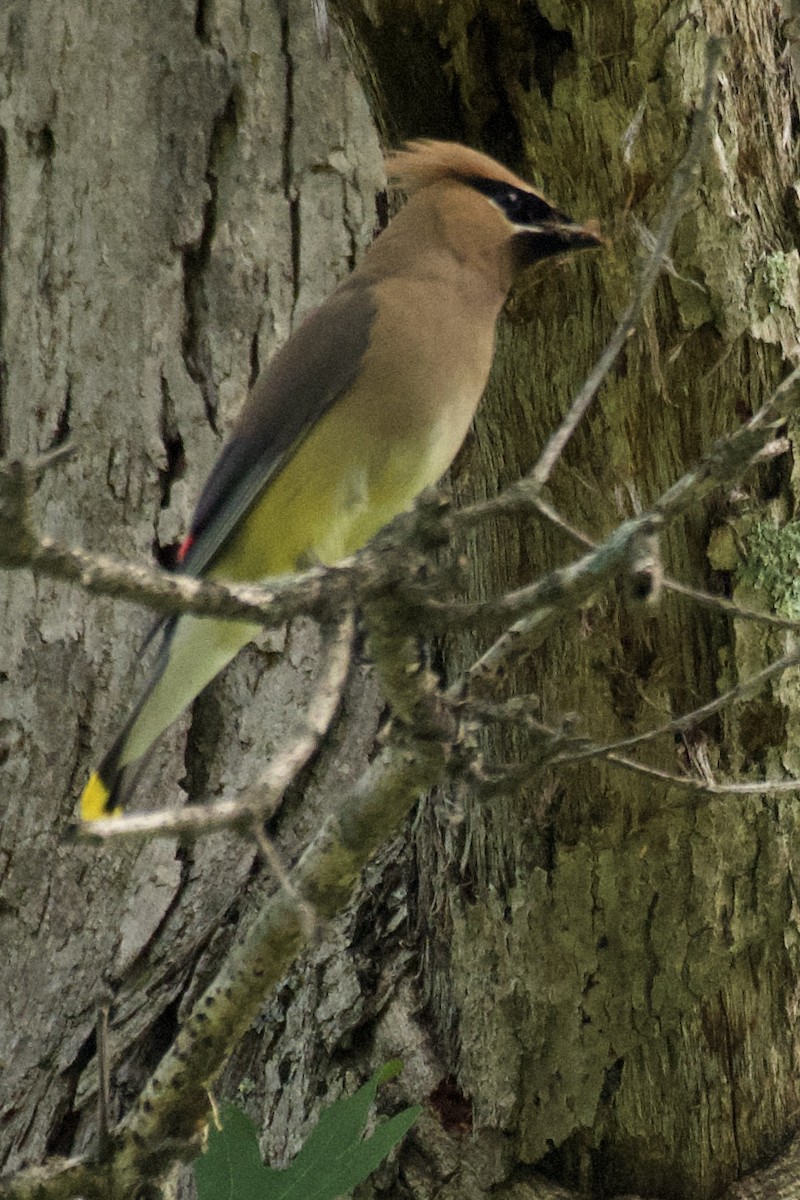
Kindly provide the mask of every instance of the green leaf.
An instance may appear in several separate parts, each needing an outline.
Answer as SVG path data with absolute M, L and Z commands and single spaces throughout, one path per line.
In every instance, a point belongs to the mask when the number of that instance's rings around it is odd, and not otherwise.
M 231 1104 L 223 1104 L 220 1113 L 222 1129 L 210 1128 L 207 1151 L 194 1164 L 196 1184 L 199 1200 L 246 1200 L 264 1195 L 263 1177 L 265 1170 L 260 1157 L 256 1127 L 246 1113 Z
M 414 1106 L 379 1124 L 369 1139 L 363 1139 L 364 1127 L 379 1086 L 396 1075 L 403 1065 L 396 1060 L 386 1064 L 352 1096 L 340 1099 L 323 1111 L 316 1126 L 290 1166 L 285 1171 L 267 1168 L 261 1163 L 256 1129 L 248 1117 L 233 1105 L 224 1105 L 222 1111 L 222 1131 L 211 1131 L 207 1153 L 194 1164 L 199 1200 L 331 1200 L 348 1193 L 370 1175 L 408 1131 L 421 1112 L 420 1106 Z

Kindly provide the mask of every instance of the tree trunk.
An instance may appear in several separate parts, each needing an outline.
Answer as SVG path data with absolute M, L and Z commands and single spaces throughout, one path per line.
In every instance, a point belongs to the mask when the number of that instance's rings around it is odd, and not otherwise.
M 224 1088 L 263 1106 L 267 1153 L 278 1161 L 295 1150 L 324 1096 L 352 1089 L 376 1063 L 400 1055 L 406 1069 L 388 1099 L 427 1100 L 426 1112 L 400 1154 L 363 1192 L 404 1197 L 541 1199 L 578 1186 L 593 1195 L 710 1196 L 775 1153 L 796 1127 L 794 799 L 769 796 L 708 798 L 594 761 L 549 772 L 519 794 L 438 796 L 422 804 L 408 836 L 367 871 L 360 895 L 272 999 L 226 1073 Z M 336 37 L 324 61 L 306 0 L 149 6 L 13 0 L 0 13 L 1 454 L 26 455 L 73 438 L 75 457 L 43 476 L 35 499 L 39 525 L 52 536 L 139 560 L 173 554 L 202 480 L 257 368 L 286 337 L 294 319 L 326 294 L 372 234 L 380 176 L 375 136 Z M 796 100 L 786 35 L 768 3 L 612 4 L 335 0 L 378 126 L 392 144 L 407 136 L 451 136 L 485 148 L 534 181 L 575 217 L 598 215 L 612 241 L 602 253 L 528 277 L 507 306 L 491 389 L 452 479 L 458 497 L 488 495 L 529 468 L 626 304 L 643 225 L 655 226 L 700 93 L 707 35 L 728 38 L 712 144 L 654 304 L 553 476 L 549 498 L 568 520 L 598 539 L 648 503 L 762 401 L 798 342 Z M 9 966 L 0 985 L 0 1170 L 87 1146 L 94 1086 L 94 1002 L 111 992 L 115 1103 L 124 1110 L 189 1005 L 268 886 L 249 844 L 220 835 L 181 849 L 157 842 L 139 851 L 78 847 L 63 840 L 78 789 L 125 707 L 147 615 L 18 573 L 5 578 L 1 679 L 3 931 Z M 553 725 L 574 712 L 580 730 L 601 741 L 637 733 L 700 704 L 775 657 L 783 641 L 670 594 L 646 614 L 615 592 L 600 597 L 516 667 L 509 690 L 537 694 L 541 717 Z M 141 788 L 153 806 L 236 793 L 252 781 L 314 686 L 315 634 L 298 627 L 249 649 L 163 742 Z M 719 496 L 664 540 L 669 574 L 765 607 L 781 603 L 754 546 L 752 531 L 784 524 L 794 507 L 795 476 L 786 457 L 747 481 L 747 495 Z M 642 751 L 642 761 L 676 772 L 704 761 L 721 780 L 791 774 L 797 709 L 791 672 L 734 711 Z M 331 743 L 280 813 L 281 852 L 289 859 L 371 751 L 381 700 L 366 667 L 358 669 Z M 476 595 L 494 594 L 572 556 L 572 545 L 548 526 L 506 520 L 480 529 L 466 545 Z M 489 758 L 518 761 L 533 752 L 522 733 L 487 736 Z M 448 637 L 439 657 L 453 671 L 483 644 L 478 637 Z M 735 571 L 742 544 L 754 569 L 744 582 Z
M 772 1154 L 796 1128 L 798 1043 L 794 1015 L 798 968 L 792 877 L 797 821 L 794 797 L 697 797 L 595 761 L 545 775 L 538 786 L 488 802 L 466 794 L 455 797 L 462 821 L 443 803 L 426 805 L 415 835 L 416 930 L 428 1013 L 469 1119 L 477 1130 L 500 1132 L 512 1161 L 599 1196 L 631 1191 L 663 1197 L 710 1196 Z M 529 468 L 625 304 L 638 245 L 637 225 L 655 226 L 700 93 L 704 47 L 710 33 L 727 39 L 716 117 L 696 199 L 679 225 L 673 259 L 644 322 L 553 477 L 550 498 L 564 517 L 596 539 L 651 502 L 720 435 L 761 404 L 796 349 L 798 328 L 796 145 L 788 135 L 798 112 L 786 39 L 771 4 L 636 5 L 520 4 L 403 5 L 338 1 L 380 124 L 399 136 L 449 133 L 497 152 L 579 217 L 597 214 L 614 241 L 604 253 L 526 282 L 509 305 L 493 382 L 455 481 L 459 496 L 485 496 Z M 670 595 L 644 616 L 618 595 L 605 595 L 519 664 L 506 690 L 534 693 L 549 724 L 578 713 L 579 729 L 602 743 L 638 733 L 708 700 L 779 653 L 782 641 Z M 756 779 L 793 771 L 796 712 L 791 677 L 723 716 L 649 749 L 643 761 L 675 772 L 703 757 L 720 778 Z M 686 583 L 724 592 L 735 585 L 736 556 L 709 553 L 730 526 L 744 538 L 755 520 L 781 524 L 794 509 L 794 477 L 786 459 L 747 482 L 747 497 L 721 496 L 665 539 L 666 570 Z M 571 553 L 570 543 L 545 527 L 504 522 L 467 545 L 478 595 L 520 584 Z M 527 754 L 524 739 L 508 736 L 492 741 L 493 755 L 517 760 Z M 457 664 L 473 658 L 476 639 L 453 639 L 447 650 Z M 762 608 L 781 599 L 760 591 Z
M 2 245 L 0 454 L 23 457 L 72 439 L 73 458 L 41 476 L 34 511 L 43 533 L 135 561 L 171 560 L 202 483 L 257 369 L 285 339 L 294 321 L 329 292 L 373 235 L 383 166 L 366 105 L 337 40 L 324 60 L 307 3 L 136 4 L 14 0 L 0 7 L 0 241 Z M 95 1005 L 106 994 L 113 999 L 111 1030 L 115 1104 L 124 1110 L 174 1031 L 181 1005 L 209 977 L 232 936 L 250 884 L 259 892 L 255 847 L 235 837 L 217 836 L 178 850 L 170 842 L 106 851 L 73 844 L 66 837 L 79 790 L 138 687 L 137 663 L 153 615 L 17 572 L 1 577 L 3 621 L 0 662 L 2 938 L 7 964 L 0 981 L 0 1172 L 86 1146 L 85 1117 L 93 1117 Z M 285 738 L 314 678 L 315 637 L 306 629 L 265 636 L 198 704 L 192 717 L 163 739 L 138 793 L 150 807 L 233 793 L 258 776 L 268 750 Z M 377 705 L 367 685 L 352 741 L 372 737 Z M 318 808 L 312 796 L 296 823 L 302 840 Z M 348 742 L 337 742 L 336 770 L 348 771 Z

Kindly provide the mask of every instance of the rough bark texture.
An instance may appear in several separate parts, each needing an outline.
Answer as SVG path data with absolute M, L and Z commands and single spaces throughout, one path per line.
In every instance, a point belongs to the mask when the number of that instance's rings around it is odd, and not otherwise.
M 797 837 L 795 800 L 695 800 L 594 764 L 542 780 L 541 788 L 491 804 L 459 796 L 464 820 L 431 805 L 420 821 L 417 838 L 418 932 L 429 1011 L 474 1126 L 506 1136 L 513 1159 L 601 1195 L 630 1190 L 667 1197 L 709 1196 L 774 1152 L 796 1125 L 798 1097 L 795 998 L 798 969 L 792 849 Z M 553 480 L 550 496 L 571 521 L 597 536 L 655 496 L 716 437 L 760 402 L 796 345 L 798 324 L 796 150 L 790 134 L 798 114 L 786 40 L 772 4 L 500 4 L 399 5 L 340 0 L 343 13 L 381 124 L 399 134 L 455 133 L 501 154 L 577 215 L 598 214 L 615 240 L 607 252 L 522 287 L 509 309 L 491 392 L 456 478 L 462 495 L 483 495 L 529 466 L 623 305 L 636 246 L 634 221 L 655 222 L 700 89 L 704 43 L 710 32 L 729 39 L 715 127 L 695 204 L 679 227 L 673 264 L 644 323 Z M 655 614 L 639 615 L 610 595 L 520 664 L 510 688 L 536 693 L 545 719 L 581 713 L 586 731 L 603 740 L 634 733 L 701 702 L 766 662 L 778 644 L 669 597 Z M 770 692 L 676 746 L 671 739 L 647 757 L 674 770 L 701 752 L 722 776 L 780 775 L 794 764 L 795 682 L 787 676 Z M 568 546 L 540 527 L 502 525 L 469 546 L 479 594 L 519 583 L 568 552 Z M 734 560 L 708 561 L 713 529 L 741 519 L 724 495 L 717 506 L 689 518 L 665 546 L 668 571 L 698 585 L 729 588 Z M 750 501 L 767 522 L 793 511 L 793 479 L 786 461 L 751 483 Z M 509 737 L 492 744 L 494 754 L 524 756 L 525 741 Z M 448 647 L 457 663 L 473 651 L 471 640 Z
M 323 1097 L 354 1088 L 373 1064 L 400 1055 L 406 1070 L 387 1101 L 429 1099 L 425 1115 L 399 1157 L 366 1191 L 404 1197 L 562 1198 L 561 1184 L 599 1195 L 709 1196 L 777 1150 L 796 1126 L 798 937 L 793 881 L 794 801 L 692 801 L 596 765 L 548 776 L 526 795 L 481 803 L 461 793 L 423 806 L 407 843 L 373 866 L 358 899 L 270 1003 L 229 1069 L 224 1086 L 264 1108 L 270 1157 L 293 1153 Z M 41 480 L 36 511 L 45 532 L 131 557 L 170 553 L 247 383 L 301 313 L 328 291 L 373 231 L 380 168 L 366 110 L 335 39 L 331 62 L 321 59 L 306 1 L 138 5 L 12 0 L 0 9 L 0 453 L 25 454 L 73 437 L 77 456 Z M 551 499 L 590 534 L 602 534 L 649 499 L 759 402 L 798 339 L 796 163 L 791 135 L 797 115 L 784 32 L 767 0 L 704 4 L 337 0 L 378 124 L 393 142 L 406 135 L 457 136 L 490 151 L 543 186 L 575 216 L 599 215 L 614 241 L 602 255 L 533 277 L 512 298 L 490 394 L 454 479 L 460 495 L 487 494 L 528 467 L 625 303 L 637 246 L 634 221 L 655 222 L 698 94 L 707 31 L 730 37 L 716 127 L 696 203 L 679 228 L 675 268 L 552 482 Z M 125 706 L 146 616 L 20 575 L 4 579 L 0 686 L 2 933 L 8 964 L 0 985 L 0 1170 L 86 1144 L 85 1115 L 93 1089 L 93 1004 L 103 986 L 113 992 L 114 1098 L 124 1108 L 228 942 L 234 925 L 268 888 L 247 845 L 218 836 L 189 850 L 94 851 L 62 841 L 80 784 Z M 635 732 L 701 701 L 766 661 L 778 644 L 669 597 L 647 616 L 607 596 L 518 668 L 512 687 L 537 693 L 548 720 L 574 710 L 600 738 Z M 163 744 L 141 790 L 155 804 L 232 792 L 251 780 L 314 680 L 314 640 L 298 630 L 249 650 Z M 787 676 L 769 692 L 680 746 L 661 745 L 649 760 L 672 767 L 702 751 L 720 773 L 770 775 L 795 768 L 796 680 Z M 688 520 L 665 548 L 670 572 L 726 589 L 754 515 L 780 522 L 793 511 L 795 476 L 785 462 L 754 480 L 745 515 L 728 499 Z M 370 748 L 376 722 L 376 689 L 363 672 L 351 690 L 332 746 L 282 812 L 287 858 Z M 538 525 L 500 524 L 470 542 L 476 594 L 487 594 L 566 557 L 570 547 Z M 765 591 L 766 567 L 741 586 L 762 605 L 786 599 Z M 511 736 L 490 743 L 493 756 L 524 757 L 527 743 Z M 474 643 L 452 639 L 442 657 L 461 664 Z M 776 1182 L 740 1195 L 791 1195 Z
M 107 4 L 14 0 L 0 7 L 0 341 L 0 453 L 23 456 L 72 438 L 76 455 L 41 480 L 35 512 L 43 532 L 133 559 L 168 558 L 186 526 L 193 499 L 260 363 L 284 340 L 296 318 L 327 294 L 374 232 L 382 165 L 365 102 L 336 41 L 330 61 L 323 60 L 307 3 Z M 180 1003 L 212 970 L 234 927 L 255 867 L 253 846 L 220 836 L 178 852 L 168 844 L 104 853 L 64 841 L 81 783 L 129 702 L 149 615 L 17 574 L 1 578 L 0 686 L 2 943 L 7 962 L 0 981 L 0 1172 L 86 1143 L 76 1129 L 93 1091 L 94 1003 L 106 988 L 113 996 L 112 1038 L 117 1106 L 125 1107 L 174 1028 Z M 284 737 L 315 676 L 315 639 L 301 629 L 264 639 L 197 706 L 193 720 L 166 737 L 140 791 L 154 805 L 179 801 L 184 786 L 201 799 L 256 779 L 265 754 Z M 368 687 L 352 727 L 357 764 L 376 721 Z M 325 794 L 319 788 L 297 824 L 301 840 Z M 328 780 L 348 769 L 348 750 L 340 739 Z

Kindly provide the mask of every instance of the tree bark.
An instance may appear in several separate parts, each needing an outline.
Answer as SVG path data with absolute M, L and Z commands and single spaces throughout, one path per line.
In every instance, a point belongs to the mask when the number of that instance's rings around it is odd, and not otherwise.
M 2 248 L 0 453 L 15 458 L 72 440 L 74 457 L 42 476 L 33 503 L 42 532 L 136 561 L 170 560 L 209 468 L 259 366 L 284 341 L 294 321 L 327 294 L 374 232 L 382 167 L 367 108 L 337 39 L 324 59 L 307 3 L 104 5 L 23 0 L 0 11 L 0 244 Z M 179 850 L 169 842 L 103 852 L 68 840 L 76 795 L 139 684 L 141 645 L 152 615 L 17 572 L 1 577 L 3 622 L 0 675 L 2 938 L 7 960 L 0 984 L 0 1172 L 85 1147 L 93 1116 L 95 1003 L 110 995 L 115 1114 L 126 1108 L 173 1033 L 181 1006 L 212 973 L 258 880 L 255 846 L 232 836 L 217 836 Z M 139 791 L 151 807 L 236 791 L 257 777 L 270 746 L 281 745 L 314 680 L 316 639 L 308 628 L 264 637 L 161 744 Z M 372 736 L 376 700 L 367 682 L 352 738 Z M 301 841 L 319 809 L 312 795 L 297 823 Z M 336 770 L 349 770 L 348 745 L 340 736 Z
M 473 1127 L 501 1135 L 519 1169 L 530 1163 L 565 1185 L 604 1195 L 625 1191 L 665 1197 L 710 1196 L 775 1152 L 796 1127 L 798 1046 L 793 1015 L 798 966 L 792 881 L 796 818 L 793 798 L 696 799 L 595 762 L 543 776 L 540 786 L 487 803 L 465 793 L 453 798 L 462 820 L 442 803 L 425 806 L 415 837 L 414 911 L 428 1013 Z M 786 38 L 770 4 L 703 3 L 690 11 L 676 4 L 583 6 L 571 3 L 406 5 L 339 0 L 337 6 L 381 126 L 396 135 L 446 134 L 492 149 L 579 217 L 597 213 L 614 240 L 605 253 L 525 282 L 509 305 L 491 390 L 455 478 L 460 497 L 484 496 L 528 469 L 627 300 L 639 222 L 654 227 L 699 94 L 705 39 L 719 33 L 728 42 L 714 132 L 695 202 L 679 226 L 673 261 L 643 324 L 553 478 L 549 497 L 568 520 L 596 538 L 646 504 L 769 391 L 796 348 L 798 331 L 796 147 L 788 134 L 798 110 Z M 550 724 L 577 712 L 581 729 L 600 742 L 632 735 L 699 704 L 769 661 L 782 643 L 671 596 L 645 616 L 616 595 L 602 597 L 517 667 L 505 690 L 533 693 Z M 758 778 L 793 771 L 793 686 L 787 678 L 719 720 L 649 750 L 647 762 L 675 771 L 703 756 L 721 777 Z M 722 591 L 736 586 L 735 559 L 712 553 L 722 530 L 745 532 L 753 520 L 781 523 L 796 504 L 790 464 L 785 460 L 748 482 L 747 498 L 723 496 L 665 540 L 666 569 L 686 582 Z M 503 524 L 465 545 L 480 596 L 518 585 L 568 554 L 570 545 L 548 528 Z M 530 752 L 521 736 L 494 738 L 491 753 L 516 761 Z M 460 664 L 475 656 L 475 639 L 451 639 L 448 660 Z
M 465 791 L 424 801 L 407 837 L 367 870 L 359 896 L 273 997 L 226 1072 L 223 1089 L 263 1109 L 267 1152 L 276 1162 L 295 1151 L 323 1100 L 354 1088 L 376 1063 L 400 1055 L 406 1068 L 387 1101 L 426 1100 L 426 1112 L 398 1158 L 362 1190 L 365 1196 L 557 1198 L 578 1187 L 592 1195 L 711 1196 L 777 1152 L 797 1126 L 795 816 L 791 797 L 703 798 L 592 762 L 547 773 L 526 789 L 488 800 Z M 329 291 L 373 232 L 381 170 L 367 112 L 335 37 L 330 62 L 323 59 L 306 2 L 138 6 L 12 1 L 0 14 L 0 346 L 0 453 L 24 455 L 73 438 L 76 456 L 41 479 L 36 516 L 45 533 L 138 559 L 174 552 L 201 482 L 254 374 L 301 314 Z M 644 322 L 553 476 L 548 497 L 570 521 L 598 539 L 649 502 L 762 401 L 798 341 L 796 99 L 790 36 L 766 1 L 597 5 L 335 0 L 352 54 L 383 137 L 452 136 L 482 147 L 533 180 L 575 217 L 599 215 L 612 241 L 602 254 L 527 277 L 507 308 L 490 392 L 452 479 L 458 498 L 488 495 L 529 468 L 629 297 L 641 224 L 655 226 L 701 88 L 705 39 L 714 32 L 728 39 L 715 128 L 695 202 L 680 224 L 672 262 Z M 249 844 L 221 835 L 181 850 L 167 844 L 99 851 L 63 841 L 78 789 L 125 707 L 148 616 L 18 573 L 2 580 L 2 919 L 8 966 L 0 985 L 1 1170 L 90 1144 L 95 1000 L 111 993 L 115 1105 L 124 1111 L 233 937 L 270 887 Z M 545 721 L 577 713 L 580 729 L 603 741 L 639 732 L 696 706 L 774 657 L 783 641 L 669 595 L 646 613 L 615 592 L 602 596 L 516 667 L 505 689 L 536 694 Z M 235 794 L 252 781 L 314 686 L 315 634 L 296 627 L 249 649 L 162 744 L 141 787 L 152 806 Z M 759 567 L 752 529 L 784 525 L 794 508 L 795 473 L 785 457 L 750 480 L 746 496 L 721 496 L 665 540 L 669 573 L 765 607 L 786 601 L 765 568 L 740 581 L 737 548 Z M 647 748 L 644 761 L 676 771 L 705 761 L 721 779 L 792 774 L 797 703 L 790 672 L 764 693 L 682 738 Z M 372 749 L 381 699 L 367 668 L 359 667 L 330 744 L 278 815 L 281 853 L 289 860 Z M 465 541 L 476 596 L 496 593 L 570 557 L 571 545 L 547 525 L 500 520 Z M 452 635 L 436 653 L 446 671 L 469 662 L 482 639 Z M 532 749 L 523 733 L 491 734 L 489 758 L 523 761 Z M 745 1195 L 783 1196 L 797 1174 L 793 1157 Z

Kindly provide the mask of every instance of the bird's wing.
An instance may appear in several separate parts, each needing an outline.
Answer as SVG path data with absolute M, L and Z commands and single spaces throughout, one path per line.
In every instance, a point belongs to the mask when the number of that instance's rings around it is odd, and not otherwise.
M 261 493 L 319 419 L 356 380 L 368 344 L 375 313 L 374 299 L 368 284 L 353 277 L 307 317 L 259 376 L 232 434 L 212 470 L 199 499 L 182 553 L 179 570 L 193 576 L 201 576 L 222 550 L 223 545 Z

